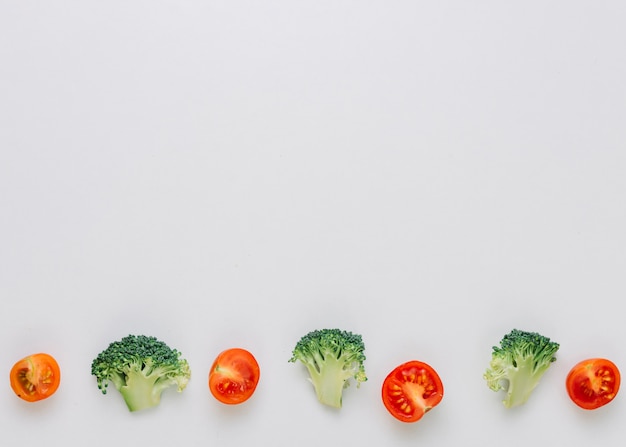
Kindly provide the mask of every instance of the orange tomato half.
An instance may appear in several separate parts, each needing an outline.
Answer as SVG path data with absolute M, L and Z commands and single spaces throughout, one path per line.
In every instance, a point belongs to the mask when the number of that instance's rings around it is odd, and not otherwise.
M 260 375 L 260 369 L 258 363 L 253 355 L 246 350 L 239 348 L 231 348 L 220 353 L 215 360 L 209 373 L 209 378 L 208 385 L 212 394 L 219 402 L 232 405 L 243 403 L 251 397 L 255 390 L 259 381 Z
M 10 374 L 10 383 L 13 390 L 17 396 L 26 401 L 31 402 L 39 401 L 48 398 L 56 392 L 60 384 L 60 369 L 58 364 L 54 358 L 48 354 L 42 353 L 38 353 L 26 357 L 16 363 L 12 368 Z
M 444 392 L 442 381 L 436 371 L 429 365 L 421 361 L 413 360 L 402 364 L 393 369 L 385 379 L 382 388 L 382 399 L 385 407 L 391 415 L 402 422 L 411 423 L 418 421 L 429 411 L 441 402 Z
M 611 402 L 617 396 L 620 386 L 621 376 L 618 368 L 612 361 L 602 358 L 590 358 L 582 361 L 576 364 L 570 371 L 566 379 L 566 387 L 568 394 L 573 402 L 580 407 L 586 410 L 593 410 L 601 407 Z

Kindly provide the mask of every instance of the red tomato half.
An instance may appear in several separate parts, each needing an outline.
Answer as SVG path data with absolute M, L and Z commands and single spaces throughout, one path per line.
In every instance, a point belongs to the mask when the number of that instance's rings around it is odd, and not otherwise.
M 209 388 L 213 396 L 219 401 L 225 404 L 239 404 L 244 402 L 250 398 L 256 389 L 260 376 L 260 368 L 254 356 L 246 350 L 239 348 L 231 348 L 220 353 L 215 360 L 209 373 Z
M 580 362 L 573 367 L 566 378 L 566 389 L 572 401 L 581 408 L 588 410 L 596 409 L 607 404 L 613 400 L 617 394 L 620 386 L 620 374 L 619 370 L 615 364 L 609 360 L 601 358 L 592 358 Z
M 440 403 L 443 397 L 443 387 L 441 379 L 433 368 L 427 364 L 419 361 L 413 360 L 400 365 L 393 370 L 384 380 L 382 388 L 382 400 L 390 414 L 400 421 L 409 423 L 418 421 L 427 412 Z
M 26 401 L 33 402 L 45 399 L 49 397 L 56 392 L 60 384 L 60 369 L 58 364 L 52 356 L 44 353 L 39 353 L 28 356 L 17 362 L 12 368 L 10 374 L 10 383 L 13 390 L 17 396 Z

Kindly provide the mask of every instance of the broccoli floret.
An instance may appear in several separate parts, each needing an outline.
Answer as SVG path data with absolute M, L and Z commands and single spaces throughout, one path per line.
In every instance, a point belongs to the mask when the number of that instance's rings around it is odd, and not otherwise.
M 91 372 L 97 379 L 98 388 L 106 395 L 110 380 L 121 394 L 129 410 L 134 411 L 155 407 L 159 404 L 162 392 L 170 386 L 176 386 L 178 392 L 182 392 L 190 378 L 190 369 L 187 361 L 180 358 L 181 354 L 154 337 L 130 335 L 112 343 L 92 361 Z
M 559 348 L 559 344 L 540 334 L 513 329 L 510 333 L 504 336 L 500 342 L 500 347 L 494 346 L 490 366 L 485 372 L 484 377 L 490 389 L 496 392 L 502 390 L 506 391 L 506 396 L 503 403 L 506 408 L 514 407 L 525 403 L 545 372 L 556 359 L 555 355 Z
M 324 329 L 313 331 L 303 336 L 296 345 L 289 362 L 301 361 L 307 368 L 318 399 L 322 404 L 341 409 L 343 389 L 349 386 L 351 378 L 355 379 L 358 386 L 367 379 L 364 367 L 364 344 L 360 335 L 337 329 Z

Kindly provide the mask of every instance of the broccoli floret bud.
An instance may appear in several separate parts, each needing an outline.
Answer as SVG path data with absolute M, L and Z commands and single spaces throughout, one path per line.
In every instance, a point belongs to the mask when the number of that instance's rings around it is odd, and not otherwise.
M 535 332 L 528 332 L 515 329 L 508 334 L 504 336 L 500 342 L 500 346 L 494 346 L 490 366 L 485 372 L 484 377 L 490 389 L 496 392 L 503 389 L 506 393 L 503 403 L 506 408 L 522 405 L 526 402 L 544 374 L 556 359 L 555 355 L 561 345 Z
M 350 379 L 355 379 L 358 388 L 361 382 L 365 382 L 367 379 L 364 367 L 364 344 L 360 335 L 337 329 L 323 329 L 313 331 L 303 336 L 296 345 L 289 362 L 301 361 L 306 367 L 309 373 L 310 381 L 314 386 L 318 400 L 323 404 L 341 409 L 343 389 L 350 385 Z
M 121 394 L 129 410 L 134 411 L 155 407 L 160 403 L 161 394 L 167 388 L 175 385 L 178 392 L 183 392 L 190 378 L 190 369 L 187 361 L 181 358 L 180 352 L 167 346 L 164 342 L 158 340 L 154 337 L 130 335 L 112 343 L 93 360 L 91 368 L 92 375 L 96 376 L 98 388 L 106 395 L 109 382 L 113 383 L 115 387 Z

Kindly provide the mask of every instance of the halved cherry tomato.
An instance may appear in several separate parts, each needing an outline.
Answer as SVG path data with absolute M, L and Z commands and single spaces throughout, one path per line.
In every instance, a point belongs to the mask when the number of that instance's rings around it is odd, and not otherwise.
M 60 385 L 60 369 L 58 364 L 52 356 L 44 353 L 37 353 L 24 358 L 16 363 L 12 368 L 10 374 L 10 383 L 12 388 L 16 395 L 26 401 L 33 402 L 45 399 L 54 394 Z
M 566 389 L 572 401 L 581 408 L 588 410 L 596 409 L 607 404 L 613 400 L 618 393 L 621 379 L 619 370 L 615 364 L 609 360 L 601 358 L 593 358 L 584 360 L 576 364 L 570 371 L 566 379 Z
M 260 369 L 258 363 L 253 355 L 249 351 L 239 348 L 231 348 L 220 353 L 215 360 L 209 373 L 209 388 L 214 397 L 219 401 L 223 403 L 232 405 L 242 403 L 250 398 L 256 389 L 260 376 Z
M 427 364 L 413 359 L 396 367 L 384 380 L 382 388 L 382 400 L 390 414 L 400 421 L 409 423 L 418 421 L 427 412 L 440 403 L 443 397 L 443 385 L 441 379 L 433 368 Z

